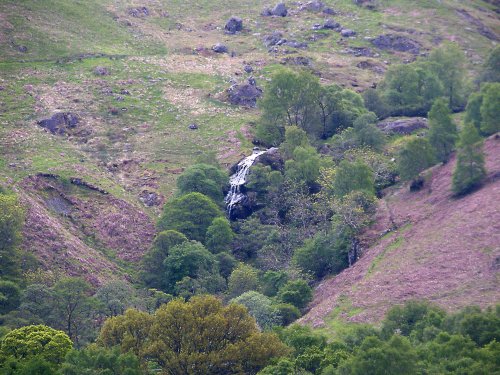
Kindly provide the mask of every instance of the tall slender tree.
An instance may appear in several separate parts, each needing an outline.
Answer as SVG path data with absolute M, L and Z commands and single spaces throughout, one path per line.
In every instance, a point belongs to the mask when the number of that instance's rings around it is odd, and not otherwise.
M 483 151 L 483 141 L 473 123 L 467 123 L 461 133 L 460 138 L 459 149 L 457 155 L 457 163 L 453 174 L 452 185 L 452 189 L 455 194 L 460 195 L 466 194 L 481 184 L 486 175 L 485 163 Z
M 435 150 L 435 154 L 438 160 L 444 163 L 448 161 L 449 157 L 455 146 L 456 141 L 458 138 L 458 133 L 457 128 L 450 115 L 449 109 L 444 98 L 438 98 L 434 103 L 428 115 L 429 123 L 429 131 L 428 135 L 429 141 Z

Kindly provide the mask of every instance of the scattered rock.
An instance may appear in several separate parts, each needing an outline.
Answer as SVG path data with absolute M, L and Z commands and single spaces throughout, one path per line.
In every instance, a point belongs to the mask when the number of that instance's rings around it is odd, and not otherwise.
M 126 89 L 122 89 L 120 92 L 121 95 L 130 95 L 130 92 L 127 90 Z
M 341 31 L 340 32 L 342 37 L 351 37 L 356 35 L 356 32 L 350 29 L 341 29 Z
M 275 6 L 271 11 L 271 15 L 276 16 L 282 17 L 286 17 L 288 13 L 285 3 L 282 2 L 275 5 Z
M 361 69 L 370 70 L 378 74 L 384 74 L 386 70 L 383 66 L 377 64 L 372 61 L 368 60 L 367 60 L 359 62 L 359 63 L 355 66 Z
M 309 11 L 318 12 L 324 9 L 325 5 L 322 1 L 318 0 L 314 0 L 308 2 L 299 9 L 301 10 L 305 10 Z
M 191 130 L 196 130 L 198 129 L 198 125 L 194 123 L 192 123 L 187 127 Z
M 155 192 L 144 190 L 139 195 L 139 199 L 146 207 L 159 206 L 162 202 L 162 200 L 160 196 Z
M 134 17 L 138 18 L 142 17 L 146 17 L 150 15 L 149 9 L 147 7 L 143 6 L 141 7 L 133 8 L 129 8 L 128 10 L 128 14 Z
M 228 51 L 228 47 L 221 43 L 216 43 L 212 48 L 213 51 L 217 53 L 227 53 Z
M 244 66 L 244 71 L 247 73 L 252 73 L 254 69 L 253 68 L 253 67 L 247 64 L 247 65 Z
M 322 27 L 324 29 L 331 29 L 336 30 L 341 29 L 341 27 L 340 23 L 337 22 L 332 19 L 327 19 L 324 23 Z
M 232 86 L 227 90 L 228 98 L 231 104 L 235 105 L 239 105 L 249 107 L 255 107 L 258 98 L 262 97 L 262 89 L 256 86 L 255 78 L 250 77 L 247 83 Z
M 308 38 L 308 40 L 314 42 L 323 39 L 328 38 L 328 34 L 324 33 L 312 33 Z
M 366 8 L 372 10 L 374 10 L 378 7 L 377 6 L 376 0 L 353 0 L 354 4 L 358 5 L 358 6 Z
M 89 189 L 89 190 L 96 191 L 104 195 L 108 195 L 110 193 L 105 190 L 87 182 L 80 178 L 70 178 L 71 185 L 72 184 Z
M 100 76 L 105 76 L 110 74 L 108 69 L 106 67 L 98 66 L 96 67 L 95 67 L 93 71 L 95 75 Z
M 262 12 L 261 11 L 260 15 L 265 17 L 268 16 L 272 16 L 272 10 L 269 8 L 264 8 Z
M 67 129 L 74 128 L 78 124 L 79 120 L 78 116 L 72 113 L 68 112 L 61 112 L 53 115 L 51 118 L 42 120 L 37 122 L 38 125 L 48 130 L 53 134 L 57 134 L 61 135 L 65 134 Z
M 309 66 L 311 65 L 311 61 L 308 57 L 302 56 L 293 56 L 295 57 L 289 56 L 291 57 L 286 57 L 281 60 L 281 63 L 285 65 L 290 65 L 305 66 Z
M 308 43 L 304 42 L 299 42 L 295 40 L 291 40 L 284 43 L 285 45 L 293 48 L 297 48 L 304 49 L 308 48 Z
M 237 32 L 241 31 L 243 28 L 243 22 L 241 18 L 234 16 L 232 16 L 227 22 L 225 26 L 226 33 L 230 34 L 234 34 Z
M 329 7 L 325 8 L 324 8 L 322 12 L 325 14 L 330 15 L 335 15 L 338 13 L 335 10 Z
M 21 45 L 17 47 L 18 51 L 22 53 L 24 53 L 28 52 L 28 48 L 26 46 L 22 45 Z
M 274 31 L 273 33 L 265 36 L 263 40 L 265 46 L 268 47 L 280 45 L 286 43 L 286 39 L 283 38 L 283 34 L 282 33 L 278 31 Z
M 426 118 L 418 117 L 413 118 L 399 119 L 390 118 L 382 121 L 377 124 L 377 127 L 386 133 L 391 134 L 401 134 L 405 135 L 410 134 L 416 130 L 428 128 L 428 122 Z
M 381 35 L 372 40 L 371 43 L 375 46 L 381 49 L 398 51 L 403 52 L 409 52 L 413 54 L 419 54 L 420 50 L 420 44 L 413 40 L 404 36 L 395 34 L 384 34 L 386 35 Z
M 361 56 L 366 57 L 375 57 L 379 56 L 379 55 L 373 52 L 370 48 L 364 47 L 350 47 L 345 50 L 345 52 L 353 55 L 359 57 Z

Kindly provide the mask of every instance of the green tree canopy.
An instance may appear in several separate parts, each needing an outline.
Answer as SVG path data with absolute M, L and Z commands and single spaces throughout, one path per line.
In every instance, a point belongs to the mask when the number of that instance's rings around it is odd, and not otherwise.
M 435 162 L 434 150 L 428 140 L 423 138 L 414 137 L 409 140 L 406 143 L 399 152 L 397 160 L 399 173 L 402 180 L 410 180 L 416 178 L 420 172 L 432 166 Z
M 490 53 L 485 60 L 479 79 L 480 82 L 500 82 L 500 47 L 498 44 Z
M 235 304 L 224 306 L 221 301 L 212 296 L 195 296 L 188 302 L 177 300 L 172 301 L 158 309 L 153 317 L 153 324 L 146 341 L 143 358 L 147 358 L 156 362 L 163 370 L 165 374 L 177 375 L 181 373 L 213 375 L 227 373 L 243 373 L 254 374 L 267 365 L 271 359 L 287 354 L 287 349 L 274 334 L 260 333 L 255 324 L 255 320 L 250 317 L 245 307 Z
M 321 160 L 320 156 L 314 147 L 309 146 L 305 147 L 299 146 L 295 148 L 293 155 L 293 159 L 287 160 L 285 163 L 285 176 L 294 181 L 302 181 L 310 186 L 316 182 L 320 174 Z
M 172 248 L 169 254 L 164 261 L 165 276 L 165 290 L 169 292 L 173 291 L 177 282 L 181 280 L 186 276 L 194 279 L 204 272 L 218 274 L 217 263 L 213 254 L 212 254 L 200 243 L 196 241 L 186 241 Z
M 161 289 L 165 287 L 164 282 L 164 275 L 165 271 L 163 262 L 168 255 L 171 248 L 188 240 L 188 238 L 183 234 L 174 230 L 167 230 L 158 233 L 154 240 L 152 247 L 147 251 L 142 260 L 142 265 L 141 278 L 147 286 L 152 288 Z
M 304 309 L 312 299 L 312 289 L 305 280 L 299 279 L 295 280 L 291 280 L 281 287 L 278 293 L 278 297 L 282 302 L 291 304 L 300 309 Z
M 215 166 L 206 164 L 195 164 L 186 169 L 179 177 L 177 180 L 177 186 L 179 195 L 182 195 L 193 192 L 199 192 L 209 197 L 216 202 L 222 202 L 223 198 L 223 187 L 228 183 L 228 177 L 226 172 Z
M 458 137 L 458 133 L 457 128 L 450 115 L 450 111 L 444 98 L 438 98 L 434 103 L 428 115 L 429 123 L 429 127 L 428 138 L 430 143 L 434 148 L 437 159 L 442 162 L 447 162 L 451 153 L 454 149 L 455 144 Z
M 333 196 L 337 198 L 341 198 L 353 191 L 363 191 L 369 194 L 374 194 L 374 175 L 372 170 L 362 160 L 358 160 L 351 162 L 347 160 L 343 160 L 335 170 L 332 191 Z
M 51 328 L 44 325 L 32 325 L 13 330 L 3 337 L 0 343 L 0 358 L 6 359 L 12 357 L 18 360 L 28 360 L 34 357 L 38 357 L 53 364 L 61 364 L 67 353 L 72 347 L 72 342 L 66 333 Z
M 134 309 L 128 309 L 124 314 L 109 318 L 106 320 L 101 328 L 97 342 L 100 345 L 109 348 L 119 346 L 122 353 L 132 352 L 137 356 L 142 358 L 146 355 L 150 339 L 151 328 L 154 321 L 154 316 L 142 311 Z
M 453 43 L 445 43 L 440 47 L 433 50 L 428 57 L 429 67 L 439 78 L 444 88 L 444 95 L 447 99 L 448 105 L 450 109 L 457 109 L 462 108 L 465 103 L 465 92 L 464 94 L 466 73 L 465 70 L 465 55 L 458 45 Z
M 268 144 L 277 145 L 283 141 L 285 126 L 296 126 L 302 129 L 307 133 L 314 136 L 318 136 L 321 130 L 317 118 L 319 109 L 316 100 L 321 89 L 318 78 L 315 76 L 305 71 L 297 72 L 287 69 L 282 69 L 275 73 L 264 91 L 264 95 L 258 106 L 264 111 L 261 122 L 257 128 L 257 137 Z
M 368 337 L 364 340 L 356 354 L 349 360 L 343 363 L 340 367 L 340 373 L 344 374 L 361 375 L 367 374 L 380 375 L 411 375 L 416 373 L 416 366 L 417 356 L 415 351 L 406 338 L 395 334 L 388 342 L 383 342 L 375 337 Z
M 487 135 L 493 134 L 500 131 L 500 83 L 487 83 L 482 87 L 481 92 L 483 94 L 483 98 L 480 110 L 481 118 L 481 132 Z
M 132 353 L 121 353 L 118 347 L 110 349 L 103 348 L 95 345 L 91 345 L 81 350 L 72 350 L 68 353 L 60 371 L 62 375 L 139 375 L 144 374 L 140 367 L 140 363 L 137 357 Z
M 234 238 L 234 232 L 233 232 L 229 222 L 226 218 L 220 217 L 216 217 L 206 231 L 206 240 L 205 242 L 208 249 L 213 253 L 218 253 L 230 250 L 230 246 Z
M 259 284 L 258 271 L 252 267 L 241 262 L 238 267 L 233 270 L 229 279 L 228 286 L 228 295 L 233 298 L 238 296 L 248 291 L 254 290 L 258 290 Z
M 301 269 L 306 272 L 313 274 L 315 278 L 319 279 L 331 273 L 337 273 L 344 269 L 349 265 L 348 260 L 348 253 L 350 246 L 350 240 L 340 235 L 336 235 L 331 233 L 319 233 L 311 239 L 306 240 L 303 246 L 298 248 L 293 255 L 293 262 Z
M 483 145 L 483 141 L 472 123 L 466 123 L 460 135 L 459 148 L 457 154 L 457 163 L 453 173 L 452 182 L 452 189 L 455 194 L 460 195 L 465 194 L 480 185 L 486 176 L 484 155 L 482 149 Z
M 0 279 L 16 281 L 20 276 L 20 255 L 18 247 L 21 240 L 21 232 L 24 221 L 24 212 L 16 196 L 12 194 L 5 194 L 0 192 Z
M 223 215 L 221 211 L 215 203 L 208 197 L 200 193 L 194 192 L 173 199 L 166 203 L 161 217 L 158 224 L 159 230 L 175 230 L 184 234 L 190 239 L 202 242 L 205 240 L 207 228 L 212 224 L 213 220 L 217 217 L 222 217 Z
M 359 116 L 355 121 L 353 125 L 354 131 L 356 138 L 356 143 L 360 146 L 364 146 L 369 147 L 380 152 L 385 142 L 385 137 L 381 130 L 376 127 L 377 118 L 375 114 L 371 112 Z
M 256 321 L 260 328 L 266 330 L 270 329 L 274 326 L 279 325 L 281 321 L 278 311 L 270 298 L 256 291 L 248 291 L 233 299 L 229 302 L 240 304 L 246 307 L 249 313 Z
M 0 280 L 0 315 L 5 314 L 19 306 L 21 301 L 21 291 L 18 285 L 11 281 Z

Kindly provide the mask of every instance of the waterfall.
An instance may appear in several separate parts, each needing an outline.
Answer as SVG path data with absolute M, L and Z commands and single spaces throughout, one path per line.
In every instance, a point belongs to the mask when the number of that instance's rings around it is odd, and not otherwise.
M 241 187 L 246 183 L 246 179 L 249 172 L 250 168 L 254 163 L 257 158 L 261 155 L 267 152 L 267 150 L 262 151 L 255 148 L 251 156 L 246 157 L 238 163 L 237 167 L 237 171 L 231 176 L 229 180 L 230 188 L 224 200 L 226 204 L 227 208 L 228 216 L 231 216 L 231 212 L 234 206 L 240 202 L 245 198 L 245 194 L 241 193 Z

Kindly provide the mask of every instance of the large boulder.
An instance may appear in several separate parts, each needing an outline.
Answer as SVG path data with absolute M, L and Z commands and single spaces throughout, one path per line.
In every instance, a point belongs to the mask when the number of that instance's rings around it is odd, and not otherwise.
M 246 83 L 232 86 L 227 90 L 228 98 L 231 104 L 243 106 L 248 107 L 255 107 L 258 98 L 262 97 L 262 89 L 256 86 L 255 80 L 251 76 Z
M 79 122 L 78 116 L 70 112 L 61 112 L 54 114 L 51 118 L 41 120 L 37 122 L 38 125 L 48 130 L 53 134 L 57 134 L 62 135 L 66 133 L 67 129 L 75 128 Z
M 428 129 L 428 122 L 426 118 L 418 117 L 414 117 L 412 118 L 389 118 L 382 121 L 377 124 L 377 127 L 385 133 L 390 134 L 398 134 L 405 135 L 410 134 L 417 130 L 422 129 Z
M 388 50 L 392 50 L 402 52 L 409 52 L 413 54 L 419 54 L 420 50 L 420 45 L 418 42 L 404 36 L 395 34 L 384 34 L 386 35 L 381 35 L 372 40 L 371 43 L 375 46 L 381 49 Z
M 332 19 L 327 19 L 324 23 L 322 27 L 324 29 L 340 30 L 341 28 L 341 27 L 340 23 L 337 22 Z
M 241 18 L 234 16 L 232 16 L 227 22 L 225 26 L 225 29 L 228 34 L 234 34 L 237 32 L 241 31 L 243 28 L 243 22 Z
M 276 16 L 283 17 L 287 16 L 288 12 L 285 3 L 282 2 L 275 5 L 275 6 L 271 11 L 271 15 Z

